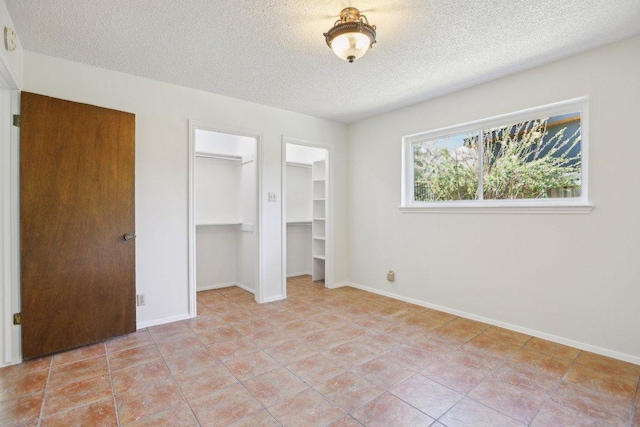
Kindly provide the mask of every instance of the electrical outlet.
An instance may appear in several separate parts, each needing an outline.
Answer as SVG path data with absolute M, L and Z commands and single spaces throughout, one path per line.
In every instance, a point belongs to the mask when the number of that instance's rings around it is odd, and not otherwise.
M 390 269 L 387 273 L 387 280 L 391 282 L 394 282 L 395 280 L 395 272 L 391 270 Z
M 277 202 L 277 193 L 273 192 L 269 192 L 268 195 L 268 201 L 271 202 Z
M 136 297 L 137 306 L 144 306 L 145 304 L 145 295 L 143 294 L 137 294 Z

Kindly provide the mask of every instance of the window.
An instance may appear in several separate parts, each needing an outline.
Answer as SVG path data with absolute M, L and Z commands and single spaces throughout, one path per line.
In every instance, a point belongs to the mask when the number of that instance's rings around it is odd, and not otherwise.
M 456 126 L 404 137 L 403 200 L 402 207 L 407 211 L 423 211 L 456 209 L 515 211 L 588 212 L 586 169 L 587 142 L 586 119 L 587 101 L 583 98 Z

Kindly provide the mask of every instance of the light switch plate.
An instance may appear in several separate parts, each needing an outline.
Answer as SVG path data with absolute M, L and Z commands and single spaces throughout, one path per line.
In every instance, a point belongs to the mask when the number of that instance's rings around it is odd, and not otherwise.
M 273 192 L 269 192 L 268 195 L 268 201 L 271 202 L 277 202 L 277 193 Z

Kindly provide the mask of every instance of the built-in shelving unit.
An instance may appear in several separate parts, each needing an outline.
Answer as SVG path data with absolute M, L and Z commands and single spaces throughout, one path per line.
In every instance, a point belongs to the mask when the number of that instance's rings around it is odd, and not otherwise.
M 320 160 L 312 163 L 312 178 L 313 192 L 312 196 L 313 210 L 312 233 L 312 255 L 313 259 L 312 266 L 312 281 L 322 280 L 325 278 L 326 234 L 326 223 L 327 207 L 326 200 L 328 184 L 327 179 L 328 175 L 327 170 L 327 164 L 326 160 Z

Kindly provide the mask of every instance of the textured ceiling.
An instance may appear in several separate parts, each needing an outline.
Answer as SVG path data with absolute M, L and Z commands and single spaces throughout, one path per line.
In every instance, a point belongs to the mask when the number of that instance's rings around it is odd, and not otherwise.
M 347 123 L 577 53 L 640 33 L 640 0 L 222 0 L 5 0 L 24 48 L 39 53 Z M 343 7 L 356 6 L 378 27 L 378 43 L 362 58 L 351 64 L 338 59 L 326 45 L 322 33 L 330 28 Z

